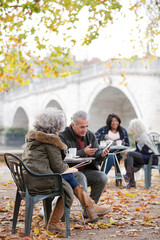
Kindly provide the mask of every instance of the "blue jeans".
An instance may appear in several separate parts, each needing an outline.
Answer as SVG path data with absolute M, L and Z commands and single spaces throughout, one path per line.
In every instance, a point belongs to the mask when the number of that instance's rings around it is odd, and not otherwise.
M 68 182 L 71 186 L 73 190 L 79 185 L 79 184 L 76 179 L 74 175 L 71 173 L 67 173 L 69 174 L 63 174 L 62 176 L 64 180 Z
M 113 165 L 114 167 L 114 160 L 112 155 L 110 155 L 109 154 L 108 159 L 106 167 L 105 172 L 107 175 L 108 173 L 112 167 Z M 104 162 L 102 166 L 102 172 L 104 170 L 105 162 Z

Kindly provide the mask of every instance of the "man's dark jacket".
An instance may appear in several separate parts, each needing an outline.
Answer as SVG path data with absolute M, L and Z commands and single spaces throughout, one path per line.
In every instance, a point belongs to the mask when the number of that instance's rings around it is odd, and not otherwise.
M 64 131 L 58 134 L 61 139 L 63 143 L 64 142 L 68 147 L 69 148 L 77 148 L 77 156 L 83 157 L 87 157 L 87 156 L 84 151 L 84 149 L 78 150 L 79 147 L 78 144 L 75 133 L 74 132 L 71 125 L 68 127 L 66 127 Z M 85 136 L 84 137 L 84 141 L 85 147 L 91 144 L 91 148 L 98 148 L 98 149 L 93 156 L 97 160 L 93 161 L 92 162 L 92 163 L 88 165 L 85 166 L 88 168 L 98 170 L 98 166 L 96 162 L 97 161 L 103 161 L 106 159 L 102 157 L 101 156 L 102 151 L 100 148 L 97 140 L 93 132 L 92 132 L 88 130 Z

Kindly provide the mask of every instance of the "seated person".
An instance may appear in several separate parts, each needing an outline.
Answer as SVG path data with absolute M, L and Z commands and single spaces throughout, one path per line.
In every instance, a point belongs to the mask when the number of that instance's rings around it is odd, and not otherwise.
M 110 150 L 107 150 L 103 152 L 100 148 L 97 140 L 94 134 L 94 133 L 89 130 L 88 129 L 88 116 L 86 112 L 82 111 L 78 111 L 74 113 L 72 117 L 72 121 L 69 127 L 66 127 L 64 131 L 59 133 L 59 135 L 61 139 L 68 147 L 69 148 L 77 148 L 77 156 L 84 157 L 90 156 L 95 157 L 96 160 L 91 162 L 90 164 L 84 166 L 80 169 L 79 170 L 78 174 L 74 174 L 76 178 L 79 183 L 84 186 L 85 192 L 88 184 L 91 188 L 91 193 L 90 195 L 93 200 L 97 203 L 107 183 L 107 177 L 104 172 L 99 171 L 97 164 L 97 161 L 104 161 L 109 151 Z M 81 181 L 80 179 L 81 176 Z
M 45 110 L 35 118 L 34 126 L 34 130 L 29 131 L 26 136 L 26 146 L 23 153 L 22 159 L 29 169 L 36 173 L 41 174 L 61 173 L 63 178 L 63 186 L 66 196 L 66 203 L 69 208 L 71 207 L 73 199 L 73 192 L 80 202 L 86 209 L 90 222 L 94 222 L 98 220 L 99 216 L 102 216 L 108 212 L 107 208 L 98 206 L 95 203 L 84 190 L 83 188 L 77 181 L 72 173 L 66 174 L 68 173 L 62 174 L 69 168 L 68 164 L 63 162 L 63 158 L 66 156 L 64 151 L 68 148 L 61 140 L 58 135 L 59 131 L 63 130 L 65 121 L 64 115 L 62 111 L 52 108 L 48 108 Z M 29 192 L 33 194 L 36 193 L 49 193 L 54 190 L 53 179 L 36 179 L 32 177 L 24 170 L 25 177 L 28 184 Z M 59 197 L 53 210 L 50 217 L 47 228 L 49 231 L 64 232 L 66 231 L 60 224 L 60 220 L 64 213 L 64 208 L 63 201 L 62 197 Z
M 136 188 L 136 183 L 134 177 L 134 167 L 138 167 L 139 165 L 148 164 L 151 154 L 158 154 L 157 148 L 156 147 L 153 141 L 149 135 L 146 132 L 144 124 L 141 120 L 137 119 L 134 119 L 130 121 L 129 128 L 131 132 L 134 136 L 135 141 L 136 149 L 135 151 L 131 151 L 127 153 L 127 158 L 125 161 L 126 171 L 127 171 L 125 176 L 124 177 L 127 182 L 129 182 L 127 186 L 128 189 L 132 188 Z M 158 159 L 159 158 L 155 157 L 153 159 L 153 164 L 157 165 L 158 163 Z
M 118 115 L 114 114 L 109 114 L 106 121 L 106 126 L 104 126 L 97 130 L 95 134 L 98 141 L 100 144 L 100 141 L 105 140 L 111 140 L 115 142 L 117 141 L 115 140 L 122 140 L 122 144 L 125 146 L 130 146 L 130 144 L 128 134 L 125 128 L 124 128 L 119 124 L 121 124 L 121 120 Z M 105 173 L 108 174 L 108 173 L 114 164 L 114 161 L 113 156 L 109 155 L 108 158 L 107 167 L 106 165 Z M 117 157 L 119 161 L 119 163 L 122 158 L 122 156 L 121 154 L 117 154 Z M 116 168 L 118 173 L 120 172 L 118 167 L 116 163 Z M 104 165 L 103 163 L 102 170 L 104 170 Z

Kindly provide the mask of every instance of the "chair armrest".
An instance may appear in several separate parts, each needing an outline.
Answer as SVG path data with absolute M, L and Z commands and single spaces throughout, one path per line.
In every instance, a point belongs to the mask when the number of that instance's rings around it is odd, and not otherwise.
M 160 157 L 160 154 L 153 154 L 150 156 L 149 163 L 147 164 L 152 165 L 153 156 L 154 157 Z

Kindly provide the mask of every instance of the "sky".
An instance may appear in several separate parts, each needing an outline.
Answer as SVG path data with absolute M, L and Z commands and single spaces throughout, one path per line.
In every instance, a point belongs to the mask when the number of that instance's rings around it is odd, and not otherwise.
M 113 24 L 108 24 L 106 28 L 101 31 L 98 39 L 93 41 L 89 46 L 83 46 L 83 47 L 79 44 L 73 48 L 72 52 L 76 57 L 77 60 L 89 59 L 96 58 L 100 58 L 101 60 L 105 60 L 110 58 L 123 57 L 130 57 L 136 54 L 142 55 L 144 51 L 143 47 L 139 44 L 139 39 L 143 38 L 146 27 L 147 22 L 145 18 L 140 21 L 136 21 L 134 13 L 128 10 L 129 6 L 128 4 L 125 4 L 122 9 L 123 14 L 119 13 L 116 13 L 115 19 Z M 86 20 L 83 16 L 83 21 L 78 23 L 77 34 L 79 33 L 84 34 L 86 29 L 84 27 L 87 21 L 87 11 L 86 13 L 82 13 L 86 18 Z M 138 26 L 143 30 L 139 31 Z M 145 46 L 145 40 L 143 39 L 143 42 Z
M 50 43 L 53 43 L 54 46 L 58 45 L 71 47 L 71 54 L 75 56 L 77 61 L 90 60 L 94 58 L 98 58 L 103 61 L 105 61 L 111 58 L 122 58 L 124 57 L 129 58 L 134 55 L 141 57 L 145 54 L 147 47 L 146 40 L 143 35 L 146 33 L 147 17 L 145 17 L 137 22 L 135 17 L 134 12 L 129 11 L 129 0 L 123 0 L 123 7 L 121 13 L 116 13 L 114 22 L 113 24 L 109 23 L 106 28 L 101 31 L 99 38 L 95 40 L 89 45 L 85 46 L 81 46 L 82 40 L 81 40 L 85 34 L 87 29 L 88 15 L 87 8 L 84 8 L 81 12 L 79 16 L 80 21 L 76 23 L 77 28 L 69 33 L 73 38 L 77 40 L 77 44 L 74 46 L 72 48 L 70 42 L 63 41 L 63 34 L 59 34 L 59 36 L 51 32 L 50 39 Z M 62 27 L 60 32 L 63 33 L 68 30 L 66 28 Z M 43 38 L 43 26 L 40 32 L 40 38 Z M 36 21 L 32 20 L 32 26 L 34 23 L 36 28 Z M 45 49 L 41 55 L 46 55 Z M 32 36 L 30 36 L 30 43 L 34 42 L 31 40 Z M 34 45 L 31 47 L 36 48 Z M 145 9 L 143 14 L 145 15 Z M 160 39 L 156 40 L 160 42 Z

